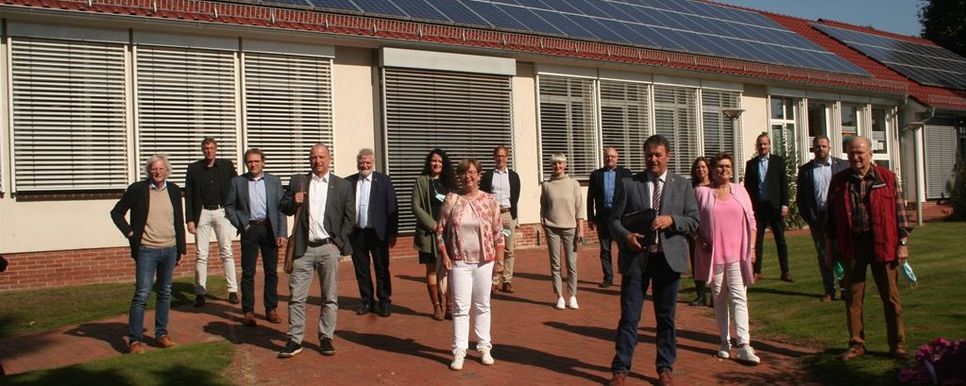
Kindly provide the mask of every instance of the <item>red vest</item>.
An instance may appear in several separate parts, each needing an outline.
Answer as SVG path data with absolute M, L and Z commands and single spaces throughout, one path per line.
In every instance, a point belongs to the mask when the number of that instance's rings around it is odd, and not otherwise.
M 896 199 L 897 192 L 895 175 L 887 169 L 873 164 L 875 179 L 874 183 L 868 194 L 874 252 L 876 260 L 880 262 L 890 262 L 896 259 L 897 248 L 899 244 Z M 849 181 L 854 173 L 851 168 L 834 175 L 831 180 L 828 195 L 828 199 L 833 208 L 837 224 L 827 224 L 835 227 L 836 245 L 840 259 L 847 261 L 855 258 L 854 243 L 852 239 L 852 212 L 853 204 L 848 186 Z

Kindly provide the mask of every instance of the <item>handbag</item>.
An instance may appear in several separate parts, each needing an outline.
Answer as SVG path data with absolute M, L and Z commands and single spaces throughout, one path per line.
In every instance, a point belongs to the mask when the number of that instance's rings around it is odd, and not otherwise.
M 291 274 L 293 270 L 295 247 L 295 241 L 300 219 L 301 210 L 300 212 L 301 204 L 297 204 L 295 210 L 295 216 L 293 226 L 293 230 L 286 243 L 283 267 L 284 271 L 288 274 Z M 304 179 L 302 180 L 301 189 L 297 193 L 304 191 Z

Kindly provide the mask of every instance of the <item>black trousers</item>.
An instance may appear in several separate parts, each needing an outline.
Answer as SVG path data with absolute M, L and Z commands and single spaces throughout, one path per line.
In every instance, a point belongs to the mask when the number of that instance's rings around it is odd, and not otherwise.
M 382 306 L 391 304 L 391 283 L 389 271 L 389 253 L 386 241 L 380 240 L 374 229 L 361 229 L 355 228 L 350 237 L 353 249 L 352 258 L 356 278 L 362 303 L 370 306 L 377 303 Z M 370 261 L 375 273 L 375 299 L 374 296 L 373 285 L 370 267 Z
M 278 295 L 277 289 L 278 281 L 277 271 L 278 261 L 278 249 L 275 238 L 270 231 L 271 224 L 256 224 L 252 223 L 243 233 L 241 238 L 242 264 L 241 299 L 243 312 L 254 312 L 255 297 L 254 292 L 254 281 L 256 270 L 258 254 L 261 250 L 265 284 L 263 297 L 266 311 L 277 309 Z
M 612 283 L 614 274 L 613 275 L 612 253 L 612 237 L 610 233 L 608 221 L 610 215 L 609 211 L 605 212 L 599 212 L 597 215 L 597 234 L 600 245 L 600 258 L 603 276 L 603 281 Z
M 782 273 L 789 273 L 788 250 L 784 234 L 784 228 L 781 208 L 775 209 L 769 202 L 759 202 L 755 207 L 755 216 L 757 229 L 756 248 L 756 260 L 754 263 L 754 273 L 761 273 L 762 268 L 763 240 L 764 233 L 766 226 L 771 228 L 776 244 L 780 268 Z

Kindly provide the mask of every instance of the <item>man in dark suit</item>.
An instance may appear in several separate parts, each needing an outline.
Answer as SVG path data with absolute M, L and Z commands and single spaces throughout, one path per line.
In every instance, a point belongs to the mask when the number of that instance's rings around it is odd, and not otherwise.
M 263 292 L 266 321 L 279 324 L 281 320 L 277 312 L 278 297 L 277 286 L 278 247 L 283 244 L 287 233 L 287 219 L 280 209 L 280 202 L 284 193 L 280 178 L 264 171 L 264 152 L 256 147 L 245 152 L 245 164 L 249 173 L 233 178 L 228 197 L 226 212 L 228 219 L 241 235 L 242 265 L 241 300 L 244 316 L 243 325 L 256 326 L 254 311 L 254 280 L 259 249 L 261 250 L 265 284 Z
M 514 293 L 511 282 L 513 274 L 514 260 L 514 238 L 518 224 L 517 217 L 517 205 L 520 197 L 521 185 L 519 174 L 508 168 L 509 149 L 501 145 L 494 148 L 493 153 L 495 168 L 486 172 L 481 178 L 480 185 L 481 190 L 495 195 L 500 206 L 501 216 L 505 241 L 504 256 L 504 269 L 501 273 L 493 272 L 493 291 L 500 290 L 507 293 Z
M 319 323 L 320 351 L 324 355 L 335 355 L 333 342 L 338 306 L 337 284 L 339 257 L 351 255 L 350 235 L 353 229 L 356 217 L 352 188 L 348 182 L 330 173 L 331 154 L 327 145 L 318 142 L 311 148 L 310 157 L 311 173 L 293 175 L 281 203 L 282 212 L 298 216 L 294 226 L 294 258 L 290 280 L 290 292 L 288 342 L 279 354 L 280 358 L 288 358 L 301 353 L 305 322 L 305 305 L 312 282 L 313 273 L 317 273 L 320 279 L 322 307 Z
M 593 171 L 590 175 L 586 206 L 588 223 L 591 230 L 596 229 L 600 246 L 600 258 L 603 275 L 603 279 L 599 286 L 601 288 L 607 288 L 613 285 L 613 275 L 611 251 L 612 240 L 608 224 L 613 202 L 614 193 L 618 185 L 623 178 L 630 177 L 632 173 L 627 169 L 618 165 L 619 154 L 616 147 L 607 147 L 603 153 L 604 164 L 602 168 Z
M 357 158 L 357 167 L 360 172 L 346 178 L 353 191 L 357 220 L 351 236 L 352 248 L 352 259 L 359 288 L 361 303 L 356 313 L 362 315 L 374 311 L 380 316 L 387 317 L 391 315 L 391 278 L 389 272 L 389 248 L 395 246 L 398 230 L 398 217 L 397 198 L 391 180 L 387 175 L 374 171 L 375 162 L 373 150 L 366 148 L 359 151 Z M 373 298 L 373 286 L 370 269 L 370 257 L 376 276 L 376 299 Z
M 782 281 L 792 282 L 788 259 L 788 250 L 784 235 L 783 219 L 788 213 L 789 196 L 785 160 L 779 155 L 770 153 L 771 142 L 767 133 L 763 132 L 756 138 L 756 147 L 758 154 L 753 158 L 747 161 L 745 168 L 744 185 L 751 198 L 757 224 L 756 251 L 754 266 L 754 273 L 756 281 L 761 277 L 763 237 L 766 226 L 771 227 L 777 247 Z
M 188 165 L 185 180 L 185 213 L 188 232 L 195 235 L 196 247 L 195 278 L 195 307 L 204 306 L 207 293 L 207 271 L 211 233 L 215 234 L 218 244 L 228 291 L 228 301 L 232 304 L 238 304 L 236 273 L 232 249 L 232 238 L 236 232 L 227 218 L 225 207 L 231 179 L 238 175 L 231 160 L 217 158 L 217 143 L 213 137 L 205 137 L 201 144 L 204 158 Z
M 833 301 L 835 293 L 834 278 L 831 266 L 826 263 L 825 254 L 826 246 L 825 229 L 827 222 L 827 197 L 828 189 L 832 176 L 849 168 L 849 164 L 844 160 L 830 156 L 830 142 L 828 137 L 824 135 L 814 137 L 812 150 L 814 155 L 814 159 L 798 168 L 796 202 L 802 217 L 808 223 L 813 242 L 817 252 L 818 262 L 823 283 L 824 293 L 821 302 Z
M 689 269 L 689 251 L 686 235 L 697 230 L 699 215 L 696 202 L 689 180 L 667 171 L 670 145 L 664 136 L 655 135 L 648 138 L 643 145 L 646 167 L 646 171 L 621 180 L 621 187 L 616 190 L 609 223 L 612 234 L 619 242 L 618 268 L 622 275 L 621 288 L 621 315 L 616 334 L 616 352 L 612 364 L 613 377 L 610 385 L 622 385 L 631 367 L 633 353 L 638 340 L 638 325 L 647 288 L 651 285 L 656 317 L 657 367 L 659 385 L 672 385 L 672 368 L 676 358 L 676 352 L 674 316 L 680 275 Z M 648 229 L 628 229 L 622 220 L 627 215 L 644 211 L 654 209 L 656 216 Z

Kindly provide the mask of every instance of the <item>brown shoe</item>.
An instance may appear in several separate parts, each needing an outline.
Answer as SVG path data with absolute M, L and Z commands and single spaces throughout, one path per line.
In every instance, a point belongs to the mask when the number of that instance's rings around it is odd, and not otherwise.
M 821 297 L 820 302 L 824 303 L 833 301 L 834 300 L 832 295 L 830 294 L 826 294 Z
M 785 272 L 781 274 L 780 279 L 780 280 L 785 282 L 792 283 L 793 281 L 792 277 L 790 273 L 791 272 Z
M 501 288 L 499 283 L 495 282 L 493 282 L 492 287 L 492 293 L 496 293 Z
M 172 348 L 177 346 L 177 344 L 167 335 L 161 337 L 156 339 L 156 342 L 159 347 L 164 348 Z
M 900 346 L 899 346 L 891 350 L 890 351 L 890 355 L 894 357 L 895 359 L 904 360 L 909 358 L 909 356 L 907 352 L 904 347 Z
M 855 345 L 850 347 L 845 353 L 842 358 L 845 362 L 862 356 L 864 355 L 866 351 L 864 347 L 865 346 Z
M 755 283 L 756 282 L 757 282 L 764 278 L 764 276 L 760 273 L 754 273 L 753 275 Z
M 444 312 L 442 306 L 439 304 L 435 304 L 434 303 L 433 308 L 434 306 L 433 319 L 439 321 L 444 320 Z
M 659 379 L 657 383 L 658 386 L 673 386 L 674 383 L 670 369 L 665 369 L 660 372 Z
M 625 385 L 626 373 L 614 373 L 609 383 L 607 384 L 610 386 L 621 386 Z
M 271 309 L 273 310 L 268 310 L 266 313 L 266 320 L 267 320 L 271 323 L 275 324 L 279 324 L 281 323 L 281 319 L 278 313 L 275 309 Z
M 256 322 L 254 313 L 252 312 L 245 312 L 244 317 L 242 324 L 249 327 L 253 327 L 257 326 L 257 322 Z
M 506 293 L 514 293 L 513 287 L 512 286 L 510 282 L 504 282 L 502 286 L 502 291 Z
M 129 353 L 131 354 L 140 355 L 138 354 L 143 354 L 145 351 L 144 345 L 139 341 L 132 341 L 129 345 Z

